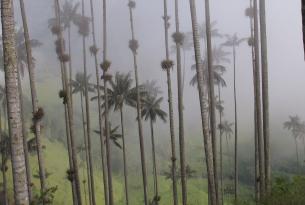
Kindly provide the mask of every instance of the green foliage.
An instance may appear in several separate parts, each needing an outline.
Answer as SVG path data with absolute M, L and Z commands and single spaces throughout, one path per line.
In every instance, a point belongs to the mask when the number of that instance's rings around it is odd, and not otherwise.
M 53 204 L 54 198 L 55 198 L 55 194 L 58 188 L 57 187 L 56 185 L 55 187 L 51 187 L 49 188 L 44 192 L 38 195 L 36 195 L 31 203 L 31 205 L 49 205 Z

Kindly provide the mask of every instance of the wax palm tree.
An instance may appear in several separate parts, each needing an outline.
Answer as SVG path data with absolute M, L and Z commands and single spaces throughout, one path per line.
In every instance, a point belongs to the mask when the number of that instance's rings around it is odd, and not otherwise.
M 36 80 L 35 76 L 34 67 L 34 59 L 32 55 L 32 47 L 39 46 L 41 42 L 31 40 L 29 35 L 29 31 L 28 27 L 26 14 L 24 2 L 23 0 L 20 0 L 20 5 L 21 13 L 23 24 L 24 41 L 26 53 L 27 65 L 29 74 L 31 93 L 32 102 L 33 120 L 33 127 L 35 127 L 35 134 L 37 149 L 38 162 L 39 168 L 39 173 L 42 193 L 46 191 L 45 172 L 44 174 L 45 166 L 44 159 L 42 151 L 41 143 L 40 128 L 40 122 L 42 117 L 41 112 L 44 113 L 43 112 L 42 108 L 39 108 L 38 104 L 38 100 L 35 80 Z M 28 182 L 29 196 L 31 202 L 32 197 L 31 186 L 31 179 L 28 175 L 27 180 L 28 178 Z M 26 149 L 27 144 L 26 142 L 24 146 L 25 146 Z M 27 171 L 29 176 L 30 173 L 31 172 Z
M 204 74 L 202 68 L 203 66 L 201 58 L 200 49 L 200 43 L 197 19 L 195 2 L 194 0 L 190 0 L 190 7 L 192 23 L 193 35 L 196 66 L 198 84 L 198 88 L 200 104 L 202 123 L 202 127 L 204 138 L 204 145 L 208 179 L 209 189 L 209 198 L 212 205 L 217 205 L 217 192 L 215 178 L 215 173 L 213 155 L 213 148 L 211 136 L 209 132 L 209 119 L 208 104 L 205 99 L 204 80 Z M 207 8 L 208 8 L 209 4 L 206 4 Z M 207 32 L 208 35 L 211 32 Z M 210 2 L 205 2 L 208 3 Z
M 84 94 L 85 100 L 86 125 L 88 147 L 88 151 L 89 159 L 90 183 L 91 187 L 89 195 L 93 205 L 97 204 L 96 203 L 95 199 L 95 195 L 93 165 L 92 157 L 91 140 L 91 124 L 90 113 L 89 92 L 89 86 L 87 80 L 85 83 L 85 90 Z M 89 25 L 90 21 L 88 17 L 85 16 L 85 5 L 84 0 L 82 0 L 81 3 L 81 9 L 82 11 L 81 16 L 77 16 L 77 20 L 76 18 L 75 23 L 77 25 L 79 34 L 80 34 L 82 38 L 83 60 L 83 68 L 84 76 L 87 76 L 87 59 L 86 44 L 86 40 L 89 34 L 90 30 Z
M 291 133 L 295 141 L 296 151 L 296 159 L 298 167 L 299 165 L 299 160 L 298 145 L 297 140 L 301 135 L 301 121 L 299 117 L 299 116 L 295 115 L 297 116 L 289 116 L 289 121 L 284 122 L 283 127 L 284 125 L 284 129 L 291 131 Z
M 154 191 L 154 196 L 153 200 L 155 205 L 159 204 L 160 199 L 158 185 L 158 174 L 156 160 L 155 143 L 154 128 L 154 124 L 157 120 L 159 118 L 164 122 L 166 122 L 167 113 L 162 110 L 160 105 L 163 101 L 163 97 L 159 97 L 151 96 L 148 95 L 143 104 L 142 109 L 141 115 L 144 120 L 147 121 L 149 120 L 150 124 L 151 132 L 152 152 L 153 165 Z
M 131 50 L 133 55 L 135 76 L 137 100 L 136 99 L 137 115 L 138 129 L 139 133 L 140 149 L 142 171 L 143 183 L 144 201 L 144 205 L 148 205 L 147 180 L 146 165 L 145 156 L 144 139 L 143 132 L 141 116 L 141 101 L 140 90 L 139 85 L 140 85 L 139 81 L 138 72 L 137 55 L 137 51 L 139 46 L 139 44 L 135 37 L 134 27 L 133 12 L 136 6 L 136 2 L 133 0 L 128 0 L 129 13 L 130 17 L 131 35 L 131 39 L 129 42 L 129 47 Z
M 11 143 L 11 155 L 12 163 L 13 181 L 15 204 L 19 205 L 20 204 L 28 205 L 29 201 L 26 172 L 23 147 L 23 137 L 21 128 L 22 120 L 21 122 L 20 104 L 18 84 L 17 68 L 18 62 L 16 54 L 16 46 L 14 27 L 15 24 L 12 3 L 12 1 L 8 0 L 1 0 L 1 11 L 3 51 L 4 58 L 5 81 L 8 106 L 8 111 L 9 133 L 12 138 Z
M 235 195 L 235 199 L 237 202 L 238 182 L 238 163 L 237 158 L 238 154 L 237 150 L 238 132 L 238 125 L 237 106 L 237 100 L 236 81 L 236 48 L 240 46 L 242 42 L 246 41 L 248 39 L 244 38 L 239 38 L 236 33 L 231 36 L 230 35 L 226 35 L 227 40 L 221 45 L 226 46 L 232 48 L 233 54 L 233 59 L 234 79 L 234 98 L 235 124 L 235 150 L 234 148 L 235 157 L 234 162 L 235 160 L 235 178 L 234 182 Z
M 71 181 L 73 197 L 73 203 L 80 205 L 82 204 L 81 195 L 79 176 L 77 158 L 77 154 L 75 142 L 74 127 L 74 122 L 72 105 L 71 98 L 72 95 L 68 80 L 66 63 L 69 61 L 69 56 L 65 53 L 64 40 L 62 32 L 62 28 L 60 26 L 57 34 L 57 39 L 55 43 L 56 47 L 56 51 L 58 58 L 60 61 L 63 90 L 59 91 L 59 97 L 63 98 L 63 102 L 65 109 L 65 113 L 67 133 L 67 139 L 69 158 L 69 162 L 70 168 L 68 171 L 71 175 Z M 61 25 L 60 14 L 60 6 L 58 0 L 54 0 L 55 5 L 54 8 L 55 8 L 56 24 Z
M 112 127 L 111 123 L 110 125 L 109 123 L 110 139 L 114 146 L 120 149 L 122 149 L 122 145 L 118 142 L 118 140 L 122 139 L 122 134 L 118 133 L 118 131 L 120 127 L 121 126 Z M 100 131 L 99 130 L 95 130 L 93 131 L 97 134 L 100 134 Z M 106 133 L 106 129 L 103 130 L 103 134 L 105 137 Z M 104 143 L 106 143 L 106 140 L 104 140 Z
M 162 61 L 161 64 L 162 69 L 166 71 L 167 77 L 168 99 L 168 103 L 170 127 L 171 150 L 171 163 L 172 161 L 171 168 L 172 179 L 173 199 L 173 203 L 174 205 L 178 205 L 177 181 L 176 176 L 176 152 L 174 124 L 173 102 L 172 95 L 171 73 L 171 69 L 173 68 L 173 61 L 168 58 L 170 58 L 169 49 L 169 30 L 170 24 L 169 20 L 170 18 L 168 15 L 168 9 L 167 0 L 164 0 L 164 14 L 163 18 L 164 22 L 165 44 L 165 60 Z M 184 89 L 185 67 L 185 50 L 183 49 L 184 61 L 183 82 L 183 87 Z M 186 44 L 187 44 L 185 40 L 183 42 L 184 46 L 183 48 L 185 48 Z
M 219 129 L 223 131 L 221 132 L 225 135 L 227 144 L 227 152 L 229 152 L 229 140 L 233 134 L 233 132 L 232 125 L 233 127 L 234 123 L 229 123 L 229 122 L 225 120 L 219 125 Z
M 85 77 L 86 76 L 82 73 L 76 73 L 75 78 L 75 80 L 73 80 L 70 82 L 72 89 L 72 94 L 77 94 L 79 93 L 81 101 L 80 102 L 81 106 L 81 110 L 83 126 L 83 133 L 85 148 L 84 146 L 86 157 L 87 175 L 89 198 L 90 204 L 92 204 L 91 191 L 91 185 L 90 170 L 89 159 L 88 144 L 86 128 L 86 122 L 84 108 L 84 104 L 83 99 L 85 95 L 86 90 L 85 87 L 86 82 L 89 82 L 91 76 L 90 75 Z M 88 83 L 88 92 L 95 92 L 94 86 Z
M 262 94 L 263 116 L 263 125 L 264 143 L 265 171 L 265 188 L 267 192 L 267 197 L 270 193 L 271 189 L 271 180 L 270 153 L 270 139 L 269 116 L 269 91 L 268 68 L 268 61 L 267 40 L 266 17 L 265 0 L 260 0 L 259 3 L 260 17 L 261 51 L 261 55 L 262 75 L 261 73 L 262 79 Z
M 125 194 L 126 205 L 127 204 L 129 203 L 128 190 L 128 182 L 127 165 L 126 148 L 125 143 L 124 114 L 123 109 L 124 111 L 124 105 L 126 105 L 134 107 L 136 104 L 136 96 L 137 94 L 136 89 L 133 85 L 133 81 L 130 73 L 126 74 L 124 74 L 117 72 L 115 75 L 114 80 L 110 80 L 110 86 L 108 90 L 108 103 L 109 109 L 113 109 L 115 111 L 119 111 L 120 113 L 121 126 L 122 140 L 123 157 L 124 169 Z M 91 98 L 97 100 L 98 96 Z M 145 94 L 143 88 L 142 95 Z M 101 106 L 105 108 L 105 103 Z M 105 99 L 105 96 L 102 97 Z
M 177 73 L 177 77 L 178 99 L 178 104 L 179 126 L 179 142 L 180 162 L 181 176 L 182 198 L 182 205 L 186 205 L 187 203 L 187 192 L 186 171 L 185 152 L 184 121 L 183 94 L 183 90 L 181 64 L 181 46 L 183 43 L 185 37 L 183 33 L 180 32 L 179 11 L 179 7 L 178 0 L 175 0 L 175 32 L 172 37 L 176 45 L 176 51 Z
M 90 0 L 91 20 L 92 34 L 92 38 L 93 44 L 90 48 L 90 52 L 92 56 L 93 54 L 96 76 L 96 82 L 97 88 L 99 88 L 101 83 L 100 80 L 100 73 L 99 68 L 97 54 L 98 56 L 98 51 L 99 49 L 97 47 L 95 30 L 94 5 L 93 0 Z M 104 192 L 104 196 L 105 204 L 108 205 L 108 191 L 107 193 L 108 188 L 107 181 L 107 173 L 105 161 L 105 150 L 103 142 L 103 137 L 101 132 L 100 134 L 101 150 L 102 164 L 103 180 Z M 102 115 L 101 107 L 100 105 L 102 104 L 101 99 L 101 89 L 97 89 L 97 93 L 98 97 L 97 101 L 98 107 L 99 130 L 103 130 L 103 126 Z

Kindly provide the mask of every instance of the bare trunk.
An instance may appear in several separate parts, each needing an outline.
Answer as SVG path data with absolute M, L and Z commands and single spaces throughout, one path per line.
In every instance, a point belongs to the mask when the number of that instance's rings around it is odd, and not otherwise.
M 142 171 L 143 183 L 144 201 L 144 205 L 148 205 L 148 201 L 147 184 L 147 177 L 146 164 L 145 155 L 144 140 L 142 124 L 141 113 L 141 99 L 139 85 L 140 87 L 138 74 L 137 55 L 137 54 L 134 50 L 133 53 L 134 69 L 136 85 L 137 101 L 137 117 L 139 136 L 141 161 Z M 133 17 L 133 13 L 132 9 L 134 8 L 129 7 L 130 21 L 132 40 L 135 41 L 134 26 Z M 128 0 L 130 5 L 131 0 Z
M 256 115 L 257 119 L 257 135 L 259 162 L 259 175 L 260 193 L 260 197 L 263 198 L 265 193 L 265 179 L 264 158 L 264 145 L 262 133 L 262 115 L 261 106 L 260 75 L 260 63 L 259 56 L 260 52 L 259 41 L 259 32 L 258 17 L 257 0 L 254 0 L 254 30 L 255 52 L 255 76 L 256 84 L 255 93 L 256 91 L 255 98 Z
M 235 134 L 234 147 L 234 185 L 234 195 L 235 203 L 237 203 L 238 198 L 238 126 L 237 107 L 237 102 L 236 83 L 236 52 L 235 45 L 233 45 L 233 49 L 234 73 L 234 103 L 235 121 L 234 125 L 235 129 L 234 134 Z
M 168 95 L 169 113 L 170 127 L 171 147 L 171 160 L 172 164 L 171 167 L 172 181 L 173 199 L 173 203 L 174 205 L 178 205 L 177 181 L 176 170 L 177 170 L 176 165 L 176 147 L 175 138 L 174 119 L 173 106 L 172 95 L 171 74 L 170 68 L 166 70 L 167 76 Z M 168 20 L 169 20 L 167 5 L 167 0 L 164 0 L 164 19 L 165 39 L 166 60 L 169 60 L 169 47 L 168 32 L 169 24 Z
M 219 156 L 220 162 L 220 204 L 223 205 L 224 202 L 223 201 L 224 194 L 223 185 L 223 131 L 220 126 L 219 132 L 220 146 L 220 158 Z M 220 84 L 218 84 L 218 99 L 220 103 L 221 101 L 221 91 Z M 219 125 L 222 125 L 222 113 L 220 109 L 219 112 Z
M 15 44 L 15 26 L 14 22 L 13 1 L 11 0 L 1 0 L 1 10 L 2 32 L 3 49 L 4 59 L 5 81 L 8 110 L 9 134 L 11 138 L 10 144 L 11 146 L 11 155 L 12 167 L 13 183 L 15 203 L 17 205 L 28 205 L 29 201 L 26 172 L 23 143 L 22 123 L 21 118 L 21 112 L 18 83 L 18 75 L 17 60 Z
M 299 155 L 298 148 L 298 146 L 297 139 L 298 138 L 294 137 L 295 143 L 296 156 L 296 160 L 298 169 L 298 173 L 300 170 Z
M 121 125 L 122 138 L 123 154 L 123 159 L 124 173 L 124 177 L 125 193 L 125 201 L 126 205 L 130 204 L 129 203 L 128 190 L 128 180 L 127 163 L 126 151 L 125 138 L 124 121 L 123 111 L 123 107 L 120 107 L 120 111 Z
M 89 195 L 89 204 L 92 205 L 91 184 L 90 171 L 89 158 L 88 147 L 87 132 L 85 114 L 83 106 L 83 95 L 82 90 L 80 94 L 81 100 L 81 110 L 83 126 L 83 133 L 85 149 L 85 157 L 87 172 L 88 191 Z M 86 202 L 86 199 L 85 200 Z
M 154 121 L 150 120 L 151 136 L 152 150 L 152 154 L 153 170 L 154 186 L 154 197 L 156 200 L 155 199 L 155 204 L 157 205 L 159 204 L 158 197 L 159 199 L 158 182 L 157 169 L 156 160 L 155 143 L 154 135 L 153 122 Z
M 179 125 L 179 141 L 180 163 L 181 182 L 182 190 L 182 203 L 183 205 L 187 205 L 187 191 L 186 172 L 185 147 L 184 126 L 184 118 L 183 109 L 184 111 L 183 102 L 183 88 L 182 81 L 181 60 L 181 46 L 177 41 L 176 43 L 176 47 L 177 67 L 177 76 L 178 98 L 178 103 Z M 175 0 L 175 19 L 176 33 L 180 33 L 179 12 L 179 7 L 178 0 Z
M 195 2 L 194 0 L 190 0 L 190 8 L 192 20 L 194 47 L 196 63 L 196 67 L 198 86 L 200 105 L 202 122 L 203 136 L 204 140 L 205 156 L 207 169 L 209 189 L 209 199 L 211 205 L 217 205 L 217 196 L 216 191 L 217 193 L 215 182 L 215 177 L 213 161 L 213 152 L 212 141 L 211 136 L 209 132 L 209 128 L 208 105 L 204 97 L 205 96 L 204 89 L 204 81 L 203 83 L 204 76 L 202 68 L 202 64 L 200 51 L 200 47 L 198 27 L 197 19 Z
M 32 52 L 29 33 L 27 22 L 26 13 L 25 9 L 24 2 L 23 0 L 20 0 L 20 5 L 23 24 L 25 44 L 27 56 L 27 63 L 29 75 L 30 84 L 31 92 L 32 107 L 33 115 L 38 111 L 38 102 L 36 86 L 35 81 L 35 76 L 33 60 Z M 42 193 L 46 191 L 45 166 L 41 142 L 40 129 L 40 120 L 42 119 L 38 119 L 33 121 L 35 129 L 35 133 L 34 133 L 36 141 L 36 145 L 38 160 L 39 169 L 40 183 Z M 30 201 L 32 197 L 31 190 L 31 180 L 29 176 L 28 175 L 29 193 Z M 25 147 L 26 149 L 27 145 L 27 143 Z M 34 119 L 34 115 L 33 118 Z
M 220 202 L 219 190 L 218 183 L 218 175 L 217 154 L 217 144 L 216 127 L 216 123 L 215 104 L 214 83 L 213 61 L 212 44 L 210 20 L 210 9 L 209 0 L 205 0 L 205 8 L 206 30 L 206 34 L 207 40 L 206 38 L 207 52 L 207 61 L 208 73 L 209 77 L 208 77 L 209 99 L 210 122 L 211 130 L 212 143 L 213 151 L 213 160 L 214 172 L 216 195 L 216 203 L 219 204 Z
M 266 23 L 265 4 L 265 0 L 260 0 L 259 6 L 260 10 L 260 18 L 261 40 L 261 50 L 262 78 L 262 93 L 263 115 L 263 124 L 264 146 L 264 154 L 265 162 L 264 166 L 265 170 L 265 186 L 266 194 L 269 195 L 271 190 L 271 181 L 270 158 L 270 140 L 269 117 L 269 100 L 268 69 L 268 65 L 267 38 Z

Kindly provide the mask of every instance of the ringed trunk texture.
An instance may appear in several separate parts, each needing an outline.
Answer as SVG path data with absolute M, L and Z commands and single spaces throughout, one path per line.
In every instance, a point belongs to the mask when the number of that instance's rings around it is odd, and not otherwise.
M 158 183 L 157 168 L 156 160 L 155 143 L 154 130 L 153 126 L 153 122 L 151 119 L 150 121 L 151 135 L 152 151 L 153 170 L 154 186 L 154 195 L 155 199 L 158 199 L 159 195 L 158 187 Z M 156 205 L 160 204 L 158 202 L 158 200 L 155 201 Z
M 173 203 L 174 205 L 178 205 L 177 180 L 176 172 L 177 168 L 176 163 L 176 147 L 175 136 L 174 119 L 173 106 L 172 93 L 171 74 L 171 70 L 167 68 L 166 72 L 167 76 L 168 97 L 169 113 L 170 129 L 171 149 L 171 160 L 172 164 L 171 167 L 172 181 L 173 199 Z M 168 30 L 169 26 L 168 17 L 167 0 L 164 0 L 164 20 L 165 38 L 165 42 L 166 60 L 169 60 L 169 49 Z
M 146 166 L 145 153 L 144 140 L 142 123 L 141 114 L 141 106 L 140 91 L 139 86 L 140 86 L 138 74 L 137 54 L 134 50 L 133 52 L 134 70 L 136 84 L 137 102 L 137 117 L 139 136 L 140 147 L 141 163 L 142 171 L 143 183 L 144 205 L 149 205 L 148 200 L 147 181 L 147 173 Z M 132 9 L 134 8 L 129 7 L 130 21 L 132 40 L 135 41 L 134 25 L 133 18 L 133 13 Z M 128 1 L 130 5 L 131 0 L 128 0 Z
M 21 118 L 21 112 L 18 83 L 18 75 L 17 60 L 15 43 L 15 26 L 14 22 L 13 1 L 11 0 L 1 0 L 1 12 L 2 30 L 2 34 L 4 61 L 5 79 L 7 102 L 8 110 L 9 134 L 11 138 L 11 143 L 10 141 L 11 149 L 12 173 L 13 177 L 14 197 L 16 205 L 28 205 L 29 201 L 26 171 L 23 143 L 22 125 Z
M 205 99 L 204 86 L 204 81 L 203 83 L 204 76 L 202 68 L 202 64 L 200 50 L 199 34 L 198 27 L 197 19 L 195 2 L 194 0 L 190 0 L 190 7 L 192 22 L 193 35 L 196 64 L 196 70 L 197 74 L 198 86 L 200 105 L 202 122 L 202 126 L 204 142 L 205 156 L 208 176 L 209 192 L 209 199 L 211 205 L 217 205 L 217 199 L 214 168 L 213 161 L 213 152 L 212 141 L 211 136 L 209 132 L 209 110 L 208 105 Z

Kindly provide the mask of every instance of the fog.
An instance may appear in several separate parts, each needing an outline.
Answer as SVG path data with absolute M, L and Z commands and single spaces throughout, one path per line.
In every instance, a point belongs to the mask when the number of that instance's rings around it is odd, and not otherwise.
M 302 91 L 305 86 L 304 78 L 305 74 L 304 56 L 302 45 L 302 37 L 300 1 L 296 0 L 267 0 L 267 23 L 268 47 L 270 107 L 271 142 L 275 151 L 279 145 L 291 146 L 291 153 L 293 153 L 293 141 L 288 132 L 282 132 L 284 121 L 291 115 L 297 114 L 305 119 L 304 107 L 305 103 L 305 95 Z M 164 98 L 167 99 L 166 74 L 161 68 L 160 63 L 165 57 L 163 14 L 163 1 L 150 1 L 138 0 L 135 12 L 135 18 L 136 37 L 139 41 L 140 47 L 138 52 L 140 81 L 156 80 L 163 91 Z M 53 84 L 59 87 L 59 68 L 54 49 L 54 38 L 48 28 L 48 19 L 53 17 L 53 1 L 47 1 L 27 0 L 26 6 L 31 37 L 40 41 L 44 44 L 35 50 L 36 66 L 40 78 L 54 75 L 58 77 L 58 81 Z M 133 72 L 133 65 L 131 53 L 128 47 L 128 42 L 130 38 L 129 16 L 127 6 L 127 1 L 119 0 L 108 1 L 108 38 L 109 59 L 112 63 L 111 73 L 119 72 Z M 251 140 L 253 136 L 253 91 L 251 51 L 246 41 L 237 50 L 237 77 L 238 121 L 240 129 L 240 140 Z M 249 19 L 245 17 L 245 10 L 249 5 L 249 0 L 213 0 L 211 4 L 211 10 L 212 20 L 217 22 L 216 26 L 222 34 L 232 34 L 237 33 L 241 38 L 250 36 L 250 30 Z M 186 137 L 196 135 L 201 136 L 201 119 L 199 113 L 198 93 L 196 87 L 189 86 L 189 82 L 195 72 L 189 68 L 194 64 L 193 50 L 186 52 L 186 70 L 184 94 L 185 131 Z M 232 63 L 224 63 L 227 70 L 224 76 L 228 86 L 222 90 L 225 106 L 225 120 L 234 121 L 233 92 L 233 72 Z M 80 37 L 77 33 L 77 29 L 73 26 L 72 43 L 72 56 L 74 73 L 82 70 L 81 45 Z M 191 23 L 189 7 L 189 1 L 180 1 L 180 12 L 181 32 L 191 32 Z M 98 47 L 102 48 L 101 38 L 102 14 L 102 1 L 96 1 L 95 10 L 95 17 L 97 29 Z M 198 23 L 204 21 L 204 8 L 203 1 L 196 0 L 197 6 Z M 173 79 L 175 115 L 177 125 L 177 110 L 176 69 L 173 73 Z M 173 1 L 169 1 L 170 34 L 174 33 Z M 158 122 L 157 133 L 164 135 L 169 132 L 166 124 Z M 94 73 L 93 61 L 88 51 L 89 72 Z M 17 25 L 21 25 L 18 3 L 15 7 Z M 212 43 L 217 46 L 226 40 L 223 38 L 215 38 Z M 86 15 L 90 17 L 89 6 L 89 1 L 86 1 Z M 88 48 L 92 43 L 90 36 L 87 41 Z M 162 107 L 167 111 L 167 104 L 165 100 Z M 171 59 L 175 61 L 175 54 L 172 52 Z M 99 63 L 103 53 L 99 52 Z M 232 61 L 231 54 L 227 57 Z M 52 75 L 45 75 L 50 72 Z

